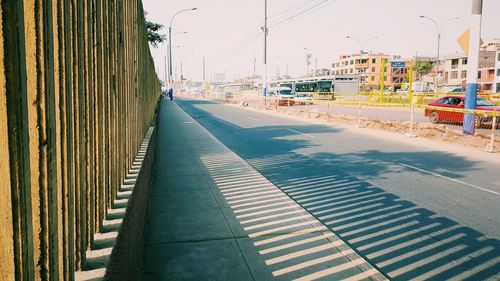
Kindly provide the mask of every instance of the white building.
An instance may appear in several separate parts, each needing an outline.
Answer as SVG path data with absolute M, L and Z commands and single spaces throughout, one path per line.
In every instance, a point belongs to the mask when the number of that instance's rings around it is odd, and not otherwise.
M 447 92 L 457 88 L 465 88 L 467 75 L 467 67 L 468 59 L 467 55 L 461 53 L 452 55 L 446 56 L 445 63 L 445 78 L 446 84 L 443 90 Z M 495 65 L 495 57 L 497 51 L 481 50 L 479 60 L 479 69 L 478 77 L 479 91 L 492 91 L 493 76 L 491 74 L 492 70 Z

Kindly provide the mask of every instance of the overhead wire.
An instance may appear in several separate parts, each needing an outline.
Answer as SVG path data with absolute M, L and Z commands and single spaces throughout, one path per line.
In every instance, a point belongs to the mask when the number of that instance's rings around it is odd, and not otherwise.
M 275 23 L 271 24 L 269 28 L 272 28 L 280 25 L 286 23 L 290 23 L 299 19 L 313 12 L 314 12 L 320 8 L 323 8 L 328 2 L 332 2 L 328 4 L 332 4 L 338 1 L 339 0 L 319 0 L 302 10 L 279 21 Z
M 268 26 L 268 29 L 287 23 L 292 22 L 319 9 L 329 2 L 332 1 L 331 5 L 339 0 L 303 0 L 295 5 L 278 12 L 268 17 L 271 23 L 274 19 L 277 22 Z M 222 55 L 215 59 L 218 63 L 222 63 L 238 54 L 245 49 L 252 45 L 251 42 L 263 35 L 263 29 L 262 25 L 265 21 L 261 21 L 257 27 L 248 33 Z

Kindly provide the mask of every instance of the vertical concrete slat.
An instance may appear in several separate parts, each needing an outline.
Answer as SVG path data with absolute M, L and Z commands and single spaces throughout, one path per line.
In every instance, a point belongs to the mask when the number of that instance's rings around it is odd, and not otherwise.
M 35 271 L 32 214 L 31 175 L 29 143 L 28 106 L 26 76 L 26 59 L 24 13 L 24 3 L 20 1 L 2 1 L 2 17 L 3 51 L 5 59 L 2 63 L 5 77 L 5 87 L 7 111 L 7 119 L 10 179 L 13 240 L 14 253 L 12 258 L 14 263 L 16 280 L 34 280 Z
M 0 156 L 2 159 L 0 163 L 0 193 L 0 224 L 2 226 L 0 229 L 0 261 L 0 280 L 14 280 L 15 276 L 14 255 L 14 238 L 12 195 L 11 188 L 10 169 L 9 165 L 10 161 L 9 150 L 9 135 L 7 126 L 0 126 Z M 0 124 L 8 124 L 7 99 L 7 85 L 5 63 L 4 47 L 10 48 L 9 42 L 4 40 L 4 23 L 3 16 L 4 8 L 1 1 L 0 4 L 0 91 Z
M 55 65 L 58 61 L 54 49 L 57 36 L 57 25 L 54 24 L 53 2 L 50 0 L 41 2 L 43 11 L 43 39 L 42 43 L 44 50 L 44 82 L 45 118 L 45 138 L 44 142 L 46 149 L 43 151 L 46 165 L 46 179 L 43 179 L 44 186 L 43 191 L 47 200 L 45 205 L 47 209 L 44 213 L 47 215 L 46 233 L 42 234 L 45 236 L 47 250 L 43 253 L 49 256 L 45 257 L 48 268 L 48 275 L 50 280 L 59 280 L 59 250 L 58 197 L 58 192 L 60 189 L 60 182 L 58 182 L 57 164 L 57 130 L 56 103 L 56 98 L 58 91 L 58 83 L 55 78 L 59 73 Z
M 35 273 L 36 279 L 41 279 L 45 274 L 47 266 L 45 262 L 43 252 L 46 244 L 43 235 L 45 229 L 44 216 L 42 216 L 44 209 L 45 198 L 42 190 L 44 185 L 43 180 L 45 170 L 43 164 L 44 159 L 41 154 L 44 148 L 39 145 L 43 142 L 43 130 L 44 130 L 42 105 L 43 101 L 43 81 L 38 77 L 43 74 L 40 64 L 44 56 L 40 53 L 41 21 L 41 14 L 37 0 L 24 0 L 24 32 L 26 59 L 26 82 L 28 105 L 26 109 L 28 114 L 28 118 L 30 159 L 32 206 L 34 261 L 36 266 Z
M 75 19 L 73 10 L 74 6 L 74 1 L 70 0 L 64 0 L 64 24 L 65 28 L 64 41 L 66 52 L 66 74 L 65 72 L 66 80 L 65 104 L 66 110 L 66 140 L 67 156 L 65 168 L 67 169 L 67 178 L 65 208 L 66 206 L 65 216 L 65 243 L 66 247 L 65 258 L 65 273 L 68 278 L 67 280 L 72 280 L 75 267 L 75 195 L 76 176 L 75 167 L 75 150 L 74 109 L 73 109 L 76 86 L 76 70 L 74 62 L 76 55 L 76 43 L 74 38 L 75 26 Z
M 98 232 L 102 230 L 101 222 L 103 221 L 105 212 L 104 212 L 102 203 L 103 179 L 103 153 L 102 155 L 103 147 L 102 148 L 103 140 L 103 114 L 102 110 L 103 102 L 102 98 L 103 90 L 103 82 L 104 78 L 102 74 L 102 45 L 101 22 L 101 1 L 93 1 L 94 9 L 94 15 L 95 19 L 94 24 L 94 36 L 95 40 L 94 47 L 94 72 L 95 90 L 94 94 L 95 104 L 95 115 L 94 120 L 95 124 L 95 148 L 96 152 L 95 157 L 95 187 L 96 185 L 95 194 L 95 221 L 96 231 Z
M 75 194 L 75 270 L 83 269 L 83 265 L 85 257 L 86 248 L 85 233 L 85 210 L 84 206 L 85 182 L 86 177 L 85 174 L 86 167 L 85 166 L 86 158 L 84 148 L 85 148 L 84 135 L 84 121 L 85 117 L 84 112 L 85 89 L 84 84 L 84 65 L 83 29 L 84 22 L 83 19 L 83 2 L 79 0 L 73 0 L 74 2 L 75 23 L 74 40 L 76 42 L 75 51 L 75 61 L 76 85 L 74 102 L 75 126 L 75 163 L 76 179 L 74 196 Z

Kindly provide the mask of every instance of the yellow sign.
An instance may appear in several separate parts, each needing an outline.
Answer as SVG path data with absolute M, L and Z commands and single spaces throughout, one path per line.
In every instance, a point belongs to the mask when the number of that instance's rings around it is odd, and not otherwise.
M 470 29 L 469 29 L 463 33 L 457 40 L 457 41 L 466 55 L 468 55 L 469 51 L 470 33 Z M 483 45 L 483 40 L 480 40 L 480 45 Z

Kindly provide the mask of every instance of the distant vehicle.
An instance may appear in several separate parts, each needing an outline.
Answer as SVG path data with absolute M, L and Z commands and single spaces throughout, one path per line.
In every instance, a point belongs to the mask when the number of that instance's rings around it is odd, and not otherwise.
M 225 98 L 228 99 L 233 98 L 233 93 L 231 92 L 226 92 L 225 94 Z
M 318 81 L 313 81 L 297 82 L 295 85 L 295 92 L 296 94 L 301 93 L 332 93 L 333 91 L 333 84 L 332 80 L 320 80 Z
M 458 112 L 443 111 L 433 108 L 425 108 L 425 116 L 428 117 L 431 123 L 450 122 L 463 123 L 464 119 L 464 113 Z M 438 99 L 434 101 L 427 104 L 428 106 L 448 108 L 451 109 L 464 109 L 465 97 L 461 96 L 447 96 Z M 486 111 L 495 111 L 500 112 L 500 106 L 497 106 L 493 103 L 483 98 L 478 97 L 477 100 L 476 109 Z M 478 128 L 484 125 L 488 125 L 491 126 L 493 119 L 491 115 L 475 115 L 475 127 Z
M 308 94 L 303 94 L 304 93 L 300 94 L 296 94 L 294 99 L 296 103 L 303 104 L 312 104 L 313 102 L 313 97 Z
M 295 82 L 291 82 L 287 83 L 282 83 L 278 85 L 281 87 L 286 87 L 290 89 L 291 89 L 292 94 L 295 94 Z
M 429 92 L 433 91 L 434 87 L 430 83 L 426 82 L 413 82 L 412 85 L 412 92 Z M 409 85 L 408 83 L 404 83 L 401 88 L 401 90 L 403 90 L 407 91 L 409 87 Z
M 280 105 L 293 105 L 294 94 L 293 94 L 291 89 L 288 87 L 271 87 L 268 92 L 270 96 L 274 96 L 277 97 L 278 103 Z
M 456 88 L 451 91 L 453 93 L 464 93 L 465 91 L 465 89 L 460 88 Z

